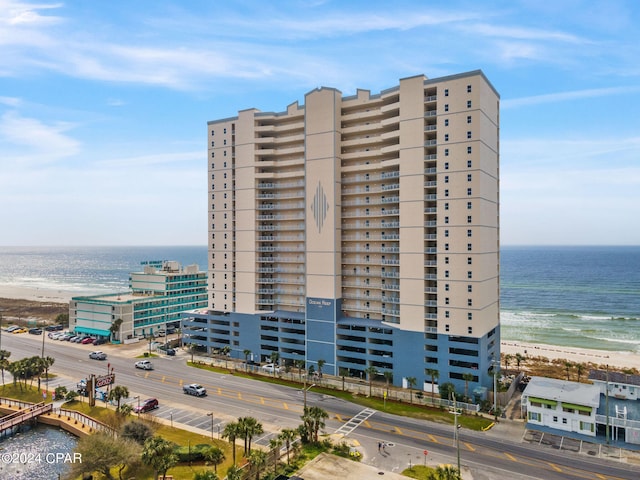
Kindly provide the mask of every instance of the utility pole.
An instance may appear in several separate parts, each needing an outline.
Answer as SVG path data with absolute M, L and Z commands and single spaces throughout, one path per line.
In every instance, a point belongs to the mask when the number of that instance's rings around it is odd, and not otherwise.
M 456 401 L 455 392 L 452 392 L 453 409 L 454 419 L 454 435 L 455 443 L 457 454 L 457 464 L 458 474 L 461 475 L 460 457 L 459 436 L 459 427 L 457 418 L 459 414 Z
M 610 437 L 609 414 L 609 368 L 607 363 L 606 367 L 606 371 L 605 378 L 606 382 L 605 395 L 605 400 L 606 422 L 606 444 L 608 445 L 610 442 Z

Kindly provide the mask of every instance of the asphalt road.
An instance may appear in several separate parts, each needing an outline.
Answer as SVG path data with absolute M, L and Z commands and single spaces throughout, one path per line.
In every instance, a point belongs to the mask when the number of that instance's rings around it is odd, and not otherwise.
M 110 367 L 116 375 L 116 384 L 128 386 L 131 396 L 127 401 L 135 405 L 139 398 L 159 398 L 160 407 L 151 414 L 218 437 L 225 424 L 242 416 L 258 417 L 266 432 L 253 442 L 264 445 L 283 428 L 298 427 L 303 409 L 303 394 L 301 390 L 229 375 L 213 373 L 184 365 L 189 356 L 180 351 L 177 356 L 153 358 L 154 371 L 145 371 L 134 368 L 135 356 L 141 353 L 141 346 L 90 346 L 50 340 L 46 337 L 44 354 L 56 359 L 51 371 L 59 376 L 51 382 L 50 389 L 60 384 L 72 388 L 81 379 L 91 374 L 104 375 Z M 574 479 L 615 480 L 640 478 L 640 467 L 525 443 L 512 435 L 501 436 L 462 429 L 459 440 L 461 465 L 468 467 L 476 480 L 531 479 L 557 480 Z M 384 470 L 397 471 L 424 461 L 456 464 L 458 450 L 454 444 L 452 426 L 400 417 L 377 411 L 360 423 L 348 436 L 364 453 L 363 461 Z M 329 413 L 325 432 L 333 433 L 363 411 L 363 407 L 332 397 L 319 394 L 312 391 L 307 392 L 307 404 L 321 407 Z M 2 332 L 1 348 L 12 352 L 10 360 L 42 354 L 42 337 L 26 334 L 13 335 Z M 200 398 L 182 394 L 182 384 L 200 383 L 208 390 L 208 396 Z M 89 352 L 100 349 L 109 354 L 106 361 L 89 360 Z M 388 446 L 385 452 L 378 452 L 377 445 L 382 439 Z

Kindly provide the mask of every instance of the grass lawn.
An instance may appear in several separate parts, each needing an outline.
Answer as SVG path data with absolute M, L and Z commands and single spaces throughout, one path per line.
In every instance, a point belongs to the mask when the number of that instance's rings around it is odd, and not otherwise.
M 422 419 L 439 423 L 450 424 L 454 423 L 453 415 L 447 410 L 418 404 L 418 399 L 414 398 L 414 405 L 387 399 L 386 403 L 383 398 L 354 395 L 349 392 L 317 385 L 312 388 L 314 392 L 333 396 L 360 405 L 400 416 Z M 274 384 L 283 385 L 299 389 L 303 388 L 303 382 L 298 382 L 278 377 L 254 374 L 237 370 L 229 370 L 204 364 L 187 362 L 187 365 L 217 373 L 225 373 L 244 378 L 248 378 Z M 463 427 L 479 431 L 491 424 L 492 420 L 480 416 L 463 414 L 458 417 L 459 424 Z
M 40 389 L 37 388 L 37 380 L 34 380 L 34 386 L 30 386 L 28 381 L 26 388 L 22 382 L 15 386 L 13 383 L 3 384 L 0 388 L 0 396 L 27 402 L 36 403 L 43 402 L 42 389 L 47 389 L 43 382 Z M 46 401 L 51 402 L 51 394 L 48 392 Z

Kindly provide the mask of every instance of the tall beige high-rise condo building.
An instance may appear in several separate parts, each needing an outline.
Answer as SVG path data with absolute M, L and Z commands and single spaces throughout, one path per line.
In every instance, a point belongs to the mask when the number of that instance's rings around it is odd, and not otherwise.
M 229 346 L 234 357 L 268 362 L 277 357 L 280 365 L 302 360 L 325 373 L 367 377 L 373 366 L 380 373 L 392 371 L 394 384 L 401 385 L 412 376 L 430 392 L 432 378 L 480 393 L 492 386 L 492 362 L 500 356 L 499 301 L 499 95 L 480 70 L 433 79 L 421 75 L 400 80 L 400 84 L 372 95 L 367 89 L 346 97 L 334 88 L 319 88 L 305 94 L 304 106 L 295 101 L 280 113 L 266 113 L 255 109 L 241 110 L 237 116 L 208 122 L 208 156 L 209 310 L 184 317 L 185 340 L 212 351 Z

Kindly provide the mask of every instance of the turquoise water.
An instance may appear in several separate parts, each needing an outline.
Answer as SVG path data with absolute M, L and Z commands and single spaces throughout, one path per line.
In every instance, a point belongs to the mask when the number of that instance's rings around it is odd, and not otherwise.
M 503 340 L 518 340 L 527 342 L 615 351 L 627 351 L 640 352 L 640 247 L 504 247 L 501 252 L 501 319 Z
M 555 345 L 608 350 L 640 352 L 640 247 L 507 247 L 501 249 L 501 319 L 503 340 L 514 340 Z M 207 267 L 207 246 L 170 247 L 0 247 L 0 284 L 32 288 L 50 288 L 86 294 L 111 292 L 127 290 L 130 271 L 141 271 L 140 262 L 151 260 L 176 260 L 184 265 L 196 263 L 205 271 Z

